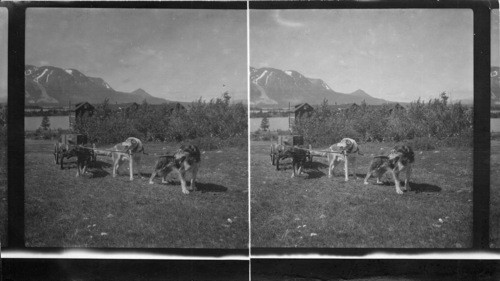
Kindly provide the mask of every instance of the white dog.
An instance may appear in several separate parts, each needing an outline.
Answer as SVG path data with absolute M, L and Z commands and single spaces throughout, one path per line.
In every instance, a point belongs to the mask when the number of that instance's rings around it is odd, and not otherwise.
M 134 166 L 139 165 L 141 159 L 141 155 L 144 154 L 144 148 L 142 142 L 138 139 L 133 137 L 129 137 L 123 142 L 116 145 L 112 148 L 113 170 L 113 177 L 116 177 L 117 169 L 122 165 L 125 160 L 129 160 L 130 181 L 133 181 L 133 176 Z M 137 171 L 138 175 L 139 173 L 138 167 Z
M 344 161 L 345 181 L 348 181 L 349 171 L 348 169 L 349 163 L 352 163 L 353 169 L 353 175 L 355 180 L 357 179 L 356 170 L 356 155 L 359 154 L 361 155 L 358 145 L 355 140 L 348 138 L 344 138 L 338 143 L 333 145 L 329 148 L 331 152 L 328 153 L 327 156 L 329 164 L 329 171 L 328 175 L 331 179 L 333 172 L 334 168 L 342 161 Z

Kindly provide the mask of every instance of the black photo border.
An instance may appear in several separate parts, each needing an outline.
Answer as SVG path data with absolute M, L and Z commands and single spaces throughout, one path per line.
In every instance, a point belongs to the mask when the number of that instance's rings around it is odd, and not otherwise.
M 192 2 L 75 2 L 1 2 L 0 6 L 8 8 L 8 185 L 8 246 L 1 251 L 25 251 L 35 253 L 61 253 L 67 250 L 83 248 L 42 248 L 25 247 L 24 208 L 24 93 L 24 76 L 25 54 L 25 25 L 27 8 L 126 8 L 149 9 L 235 9 L 246 10 L 271 9 L 469 9 L 473 11 L 474 33 L 474 106 L 473 201 L 473 235 L 472 248 L 462 249 L 374 248 L 255 248 L 250 246 L 251 256 L 268 255 L 300 255 L 304 254 L 341 255 L 360 257 L 371 253 L 380 252 L 400 254 L 453 253 L 466 254 L 481 251 L 500 253 L 499 249 L 490 249 L 489 245 L 490 145 L 490 50 L 490 25 L 491 9 L 498 8 L 498 2 L 491 0 L 466 0 L 462 1 L 434 0 L 405 1 L 401 0 L 376 0 L 374 1 L 299 1 L 295 2 L 281 1 L 272 2 L 258 1 L 212 2 L 208 1 Z M 84 248 L 90 252 L 95 251 L 113 254 L 118 253 L 171 254 L 185 256 L 200 256 L 219 257 L 235 255 L 240 256 L 249 256 L 249 249 L 182 249 L 160 248 L 156 249 L 146 248 Z

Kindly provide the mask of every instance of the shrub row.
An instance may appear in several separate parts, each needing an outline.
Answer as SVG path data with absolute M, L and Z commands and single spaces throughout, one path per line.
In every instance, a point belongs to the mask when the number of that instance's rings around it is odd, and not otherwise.
M 404 141 L 412 144 L 415 149 L 432 149 L 438 146 L 472 146 L 472 135 L 473 113 L 472 109 L 459 103 L 448 104 L 446 93 L 442 93 L 440 99 L 435 99 L 425 102 L 418 100 L 409 104 L 406 108 L 392 105 L 374 106 L 368 106 L 364 103 L 359 106 L 343 110 L 333 109 L 326 100 L 309 116 L 305 116 L 297 120 L 292 130 L 296 134 L 303 135 L 306 142 L 320 146 L 332 144 L 347 136 L 358 141 L 392 141 L 399 142 Z
M 200 99 L 191 103 L 187 110 L 175 109 L 167 105 L 158 106 L 150 105 L 145 102 L 134 111 L 125 113 L 112 112 L 106 101 L 98 107 L 92 116 L 85 115 L 77 118 L 74 127 L 75 132 L 88 135 L 89 139 L 104 143 L 116 143 L 122 141 L 128 137 L 136 137 L 145 141 L 180 142 L 190 141 L 197 144 L 204 149 L 214 149 L 229 146 L 247 147 L 247 109 L 242 103 L 230 104 L 230 97 L 226 92 L 222 98 L 213 99 L 207 102 Z

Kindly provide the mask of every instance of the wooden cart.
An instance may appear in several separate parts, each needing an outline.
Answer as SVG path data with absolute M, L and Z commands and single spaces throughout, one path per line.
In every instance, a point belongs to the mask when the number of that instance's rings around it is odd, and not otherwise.
M 59 138 L 58 142 L 54 143 L 54 158 L 55 164 L 60 164 L 61 169 L 63 169 L 63 159 L 65 158 L 69 159 L 77 155 L 74 153 L 75 147 L 82 147 L 88 149 L 91 154 L 91 161 L 95 163 L 96 159 L 95 149 L 94 145 L 88 147 L 88 136 L 81 134 L 62 134 Z
M 297 148 L 307 150 L 307 152 L 311 149 L 311 144 L 306 149 L 304 146 L 304 140 L 303 136 L 299 135 L 278 135 L 278 142 L 271 144 L 270 150 L 270 154 L 271 160 L 272 165 L 276 165 L 276 167 L 279 171 L 279 160 L 283 159 L 284 152 L 288 149 L 293 148 Z M 312 163 L 312 157 L 308 152 L 307 155 L 307 161 Z

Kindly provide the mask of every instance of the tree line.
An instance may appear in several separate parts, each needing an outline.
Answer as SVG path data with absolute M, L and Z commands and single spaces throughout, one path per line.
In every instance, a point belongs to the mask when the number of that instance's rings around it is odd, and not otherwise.
M 344 137 L 348 136 L 357 140 L 366 142 L 373 141 L 411 142 L 418 148 L 431 148 L 442 145 L 449 145 L 472 146 L 472 140 L 473 108 L 457 103 L 449 103 L 447 94 L 443 92 L 439 97 L 425 102 L 419 99 L 411 103 L 406 107 L 390 105 L 378 106 L 368 106 L 363 102 L 360 106 L 342 110 L 336 110 L 329 107 L 326 100 L 309 116 L 305 116 L 296 121 L 292 129 L 293 133 L 303 135 L 307 143 L 320 146 L 329 145 L 338 141 Z

